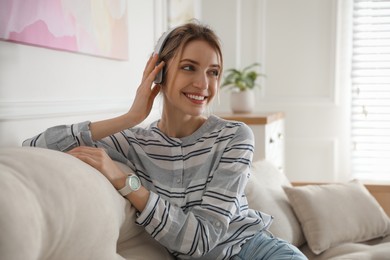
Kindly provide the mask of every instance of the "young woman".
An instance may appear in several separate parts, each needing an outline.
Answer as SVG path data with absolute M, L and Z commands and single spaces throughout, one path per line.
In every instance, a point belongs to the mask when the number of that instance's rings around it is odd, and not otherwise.
M 112 184 L 139 212 L 136 222 L 145 228 L 147 232 L 179 259 L 307 259 L 298 249 L 286 242 L 273 237 L 267 230 L 273 220 L 271 216 L 248 208 L 244 189 L 250 175 L 254 139 L 251 130 L 243 123 L 226 121 L 213 115 L 206 118 L 203 114 L 217 93 L 221 77 L 223 59 L 219 42 L 214 32 L 206 27 L 193 22 L 176 28 L 168 35 L 159 55 L 154 54 L 148 61 L 144 71 L 142 82 L 137 91 L 134 103 L 126 114 L 112 119 L 98 122 L 85 122 L 68 126 L 59 126 L 48 129 L 40 135 L 25 141 L 23 145 L 38 146 L 67 152 L 99 170 Z M 155 98 L 159 92 L 163 97 L 163 107 L 161 119 L 144 128 L 135 127 L 149 115 Z M 127 163 L 137 175 L 127 177 L 113 162 L 113 159 Z M 162 82 L 158 84 L 152 83 L 160 71 L 164 73 Z

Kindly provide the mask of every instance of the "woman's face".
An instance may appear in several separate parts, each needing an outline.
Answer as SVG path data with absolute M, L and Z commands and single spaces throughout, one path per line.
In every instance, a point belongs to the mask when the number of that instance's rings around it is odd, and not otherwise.
M 221 69 L 219 56 L 215 50 L 206 41 L 196 40 L 188 43 L 184 48 L 181 57 L 177 57 L 168 62 L 167 66 L 166 83 L 163 88 L 164 96 L 164 106 L 171 112 L 180 112 L 186 115 L 197 116 L 201 115 L 216 94 L 219 82 L 220 69 Z

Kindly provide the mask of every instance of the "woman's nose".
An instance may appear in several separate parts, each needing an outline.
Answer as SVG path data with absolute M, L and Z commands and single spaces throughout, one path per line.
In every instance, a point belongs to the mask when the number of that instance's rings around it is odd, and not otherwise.
M 209 81 L 208 83 L 208 78 L 206 73 L 199 73 L 195 79 L 194 82 L 194 86 L 201 89 L 207 89 L 208 87 Z

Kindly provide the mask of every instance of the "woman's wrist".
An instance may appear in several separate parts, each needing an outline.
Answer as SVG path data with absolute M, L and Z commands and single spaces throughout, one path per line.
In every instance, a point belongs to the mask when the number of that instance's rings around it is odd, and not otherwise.
M 141 186 L 137 191 L 134 191 L 125 196 L 138 211 L 142 212 L 146 206 L 147 203 L 149 199 L 150 191 L 148 191 L 145 187 Z
M 115 189 L 120 190 L 122 188 L 126 185 L 126 181 L 127 175 L 123 174 L 119 176 L 110 180 L 111 184 L 113 185 Z
M 133 127 L 138 124 L 136 120 L 132 114 L 126 113 L 126 114 L 113 118 L 105 120 L 90 123 L 90 130 L 92 135 L 92 139 L 96 141 L 119 132 L 126 129 Z
M 124 129 L 132 128 L 133 127 L 141 123 L 145 119 L 141 117 L 143 116 L 139 116 L 134 113 L 133 113 L 130 111 L 125 114 L 121 116 L 124 124 Z

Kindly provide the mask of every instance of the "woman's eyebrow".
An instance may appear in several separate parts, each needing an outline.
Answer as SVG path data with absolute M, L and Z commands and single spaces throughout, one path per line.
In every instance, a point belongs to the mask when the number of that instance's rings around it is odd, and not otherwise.
M 193 63 L 197 65 L 199 65 L 199 62 L 196 61 L 191 59 L 183 59 L 179 62 L 183 63 L 181 62 L 188 62 Z
M 180 63 L 185 62 L 189 62 L 194 64 L 199 65 L 199 62 L 196 61 L 191 59 L 182 59 L 180 62 Z M 210 67 L 220 68 L 221 66 L 218 64 L 214 64 L 210 65 Z

